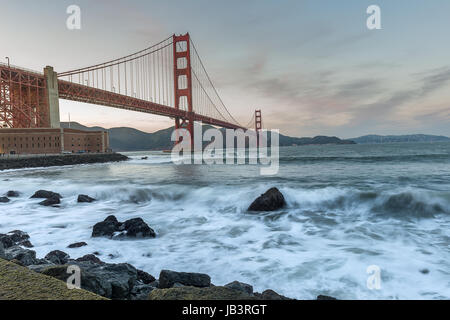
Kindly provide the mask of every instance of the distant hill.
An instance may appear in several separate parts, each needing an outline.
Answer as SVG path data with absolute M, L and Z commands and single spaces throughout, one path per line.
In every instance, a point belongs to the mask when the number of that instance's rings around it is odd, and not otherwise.
M 135 129 L 126 127 L 122 127 L 107 129 L 99 127 L 87 127 L 75 122 L 70 122 L 70 128 L 75 129 L 93 131 L 103 130 L 109 133 L 111 148 L 116 151 L 134 151 L 172 149 L 173 143 L 170 138 L 174 127 L 169 128 L 154 132 L 155 133 L 148 133 Z M 355 142 L 347 140 L 342 140 L 336 137 L 319 136 L 312 138 L 298 138 L 286 136 L 280 134 L 279 140 L 280 146 L 309 145 L 334 144 L 354 144 Z M 69 128 L 69 123 L 67 122 L 62 122 L 60 127 Z M 204 126 L 204 130 L 212 127 L 210 126 Z
M 411 135 L 390 135 L 386 136 L 376 135 L 368 135 L 356 138 L 350 139 L 359 144 L 365 144 L 388 143 L 397 143 L 420 142 L 450 142 L 450 138 L 443 136 L 428 135 L 420 134 L 415 134 Z

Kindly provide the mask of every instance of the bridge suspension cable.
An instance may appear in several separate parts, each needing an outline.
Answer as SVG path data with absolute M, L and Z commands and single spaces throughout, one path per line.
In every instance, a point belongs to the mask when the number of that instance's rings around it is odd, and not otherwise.
M 86 93 L 86 99 L 79 98 L 78 101 L 90 102 L 92 97 L 102 93 L 109 94 L 108 99 L 111 99 L 111 93 L 156 104 L 162 107 L 176 107 L 175 99 L 174 74 L 174 64 L 187 63 L 181 59 L 174 61 L 174 50 L 185 51 L 188 44 L 177 42 L 177 48 L 174 48 L 174 37 L 169 37 L 162 41 L 139 51 L 117 59 L 87 67 L 59 73 L 57 77 L 65 83 L 72 83 L 79 86 L 71 91 L 82 90 Z M 192 111 L 207 121 L 218 120 L 218 124 L 224 124 L 236 127 L 244 128 L 231 114 L 218 93 L 191 38 L 189 38 L 190 52 L 192 103 Z M 178 89 L 188 88 L 188 79 L 184 77 L 178 77 Z M 182 100 L 179 104 L 179 109 L 188 112 L 188 101 Z M 251 127 L 253 118 L 245 128 Z M 114 98 L 114 107 L 118 98 Z M 87 89 L 96 89 L 88 92 Z M 106 99 L 104 104 L 109 105 Z

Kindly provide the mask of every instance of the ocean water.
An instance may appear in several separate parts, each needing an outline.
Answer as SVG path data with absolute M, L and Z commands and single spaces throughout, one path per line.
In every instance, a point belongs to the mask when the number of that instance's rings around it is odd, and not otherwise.
M 0 193 L 15 189 L 23 193 L 21 197 L 0 206 L 0 234 L 16 229 L 28 232 L 39 258 L 54 249 L 66 251 L 74 258 L 98 251 L 102 260 L 113 263 L 128 262 L 156 276 L 162 269 L 208 273 L 216 286 L 236 280 L 252 284 L 257 292 L 270 288 L 287 296 L 299 299 L 313 299 L 320 293 L 343 299 L 450 299 L 450 143 L 416 144 L 403 144 L 289 147 L 280 149 L 280 170 L 277 176 L 260 176 L 258 165 L 175 165 L 170 162 L 170 155 L 158 152 L 127 153 L 133 160 L 121 163 L 85 165 L 57 168 L 13 170 L 0 173 Z M 90 237 L 94 224 L 113 214 L 121 221 L 141 216 L 157 233 L 156 239 L 118 241 Z M 270 213 L 249 213 L 245 210 L 255 198 L 274 185 L 281 190 L 288 204 L 285 209 Z M 64 197 L 60 208 L 45 208 L 38 205 L 39 200 L 28 198 L 39 188 L 61 193 Z M 372 291 L 367 286 L 367 267 L 377 265 L 381 271 L 381 289 Z M 99 200 L 92 204 L 76 204 L 77 194 L 87 194 Z M 89 246 L 67 250 L 67 245 L 84 240 Z

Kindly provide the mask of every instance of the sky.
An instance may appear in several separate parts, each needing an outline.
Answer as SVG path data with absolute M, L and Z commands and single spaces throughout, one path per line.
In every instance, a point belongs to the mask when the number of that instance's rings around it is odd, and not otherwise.
M 2 37 L 0 44 L 0 62 L 7 55 L 13 65 L 41 71 L 47 64 L 53 66 L 58 73 L 92 65 L 127 55 L 156 43 L 171 35 L 189 32 L 224 103 L 239 123 L 248 123 L 255 109 L 262 109 L 264 128 L 279 129 L 281 133 L 296 136 L 329 135 L 350 138 L 368 134 L 403 134 L 420 133 L 450 136 L 450 1 L 446 0 L 166 0 L 37 0 L 0 0 Z M 60 100 L 61 121 L 67 121 L 70 112 L 71 120 L 90 126 L 116 127 L 127 126 L 150 132 L 173 126 L 170 118 Z M 74 3 L 81 8 L 81 30 L 68 30 L 66 8 Z M 378 5 L 381 10 L 381 30 L 369 30 L 365 22 L 369 16 L 366 11 L 369 5 Z

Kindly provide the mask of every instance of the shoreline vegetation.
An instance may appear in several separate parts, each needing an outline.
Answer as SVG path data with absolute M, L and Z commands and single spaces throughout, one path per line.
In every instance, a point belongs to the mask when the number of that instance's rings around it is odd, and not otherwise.
M 211 282 L 211 278 L 208 274 L 162 270 L 157 278 L 127 263 L 107 263 L 101 260 L 101 253 L 92 248 L 92 253 L 75 259 L 60 250 L 51 251 L 42 258 L 36 257 L 30 237 L 25 231 L 15 230 L 0 235 L 0 299 L 16 300 L 20 299 L 33 300 L 91 300 L 102 299 L 125 300 L 294 300 L 269 289 L 259 293 L 253 291 L 253 286 L 236 280 L 222 286 L 216 286 Z M 91 238 L 101 237 L 114 241 L 140 239 L 151 239 L 157 237 L 157 233 L 140 217 L 121 222 L 114 216 L 109 216 L 103 221 L 96 223 L 92 228 Z M 248 209 L 253 212 L 274 211 L 286 206 L 284 197 L 277 188 L 272 188 L 252 202 Z M 40 205 L 53 205 L 64 201 L 64 197 L 58 193 L 39 189 L 29 199 L 45 199 Z M 76 266 L 80 269 L 81 290 L 67 290 L 67 283 L 71 275 L 68 271 L 69 266 Z M 89 203 L 97 200 L 86 195 L 80 195 L 77 201 L 81 203 Z M 74 249 L 90 245 L 85 242 L 76 242 L 66 247 Z M 17 191 L 7 191 L 6 196 L 11 198 L 18 197 L 21 193 Z M 316 300 L 335 300 L 335 298 L 321 295 Z
M 0 156 L 0 171 L 5 170 L 12 169 L 35 168 L 44 167 L 63 166 L 85 164 L 103 163 L 112 162 L 117 162 L 129 160 L 127 156 L 117 153 L 109 153 L 105 154 L 83 154 L 53 155 L 49 155 L 9 156 Z

